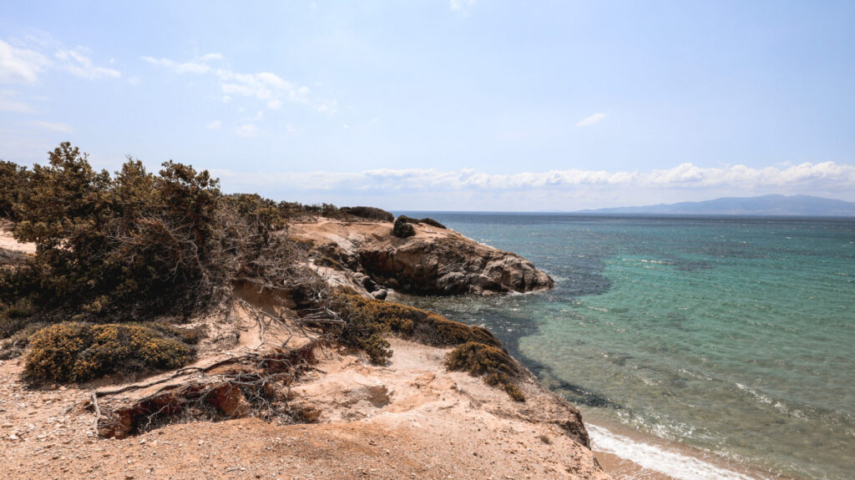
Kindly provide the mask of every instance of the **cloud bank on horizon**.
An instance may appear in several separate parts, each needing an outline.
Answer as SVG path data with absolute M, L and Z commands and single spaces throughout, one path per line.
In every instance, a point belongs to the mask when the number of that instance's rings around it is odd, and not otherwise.
M 570 170 L 505 174 L 490 174 L 470 169 L 443 171 L 431 169 L 385 169 L 356 172 L 323 172 L 239 173 L 228 170 L 213 170 L 213 174 L 219 176 L 226 190 L 237 192 L 261 191 L 268 192 L 285 191 L 300 198 L 328 198 L 330 194 L 344 198 L 371 198 L 390 208 L 417 209 L 425 207 L 406 201 L 408 196 L 419 199 L 432 195 L 434 209 L 523 211 L 542 210 L 577 210 L 591 207 L 635 205 L 620 202 L 638 202 L 639 195 L 657 202 L 676 198 L 698 200 L 734 195 L 760 195 L 769 193 L 804 194 L 820 192 L 849 200 L 855 200 L 851 193 L 855 184 L 855 166 L 828 162 L 823 162 L 755 169 L 741 165 L 705 168 L 686 163 L 667 170 L 637 171 Z M 399 204 L 387 203 L 394 198 Z
M 60 141 L 70 141 L 90 153 L 93 165 L 115 171 L 128 153 L 141 158 L 151 170 L 168 158 L 219 174 L 225 191 L 259 192 L 274 199 L 375 205 L 390 209 L 544 211 L 665 203 L 773 193 L 817 195 L 855 201 L 855 91 L 850 87 L 855 74 L 855 32 L 846 20 L 855 17 L 855 2 L 837 1 L 772 6 L 735 0 L 686 4 L 676 11 L 668 3 L 619 1 L 527 5 L 459 0 L 396 3 L 364 1 L 331 4 L 265 1 L 247 5 L 154 1 L 142 8 L 129 4 L 72 5 L 65 2 L 16 2 L 5 6 L 0 27 L 0 158 L 24 164 L 41 163 Z

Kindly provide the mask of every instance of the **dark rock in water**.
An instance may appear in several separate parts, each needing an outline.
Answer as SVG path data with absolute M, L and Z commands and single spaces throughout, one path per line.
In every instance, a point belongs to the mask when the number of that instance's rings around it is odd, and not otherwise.
M 380 290 L 375 291 L 371 294 L 375 299 L 380 300 L 385 300 L 388 294 L 387 290 L 383 289 L 378 289 Z

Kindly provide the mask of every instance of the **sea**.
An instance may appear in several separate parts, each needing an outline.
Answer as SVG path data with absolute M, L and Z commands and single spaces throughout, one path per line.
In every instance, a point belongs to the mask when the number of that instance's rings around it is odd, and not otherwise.
M 419 218 L 428 216 L 477 241 L 523 255 L 555 279 L 555 290 L 502 296 L 445 298 L 402 296 L 403 302 L 440 312 L 452 319 L 489 328 L 548 388 L 566 397 L 581 410 L 596 450 L 639 466 L 619 478 L 640 478 L 713 479 L 781 478 L 842 480 L 855 478 L 855 219 L 808 218 L 588 216 L 561 214 L 402 212 Z

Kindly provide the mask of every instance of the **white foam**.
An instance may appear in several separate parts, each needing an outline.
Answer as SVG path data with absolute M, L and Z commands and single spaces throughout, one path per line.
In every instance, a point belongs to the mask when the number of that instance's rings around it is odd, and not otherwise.
M 655 471 L 669 476 L 679 480 L 751 480 L 751 478 L 743 474 L 718 467 L 702 460 L 653 445 L 635 441 L 627 437 L 615 434 L 606 429 L 595 425 L 587 424 L 587 428 L 592 440 L 593 450 L 611 454 L 632 462 L 646 469 Z

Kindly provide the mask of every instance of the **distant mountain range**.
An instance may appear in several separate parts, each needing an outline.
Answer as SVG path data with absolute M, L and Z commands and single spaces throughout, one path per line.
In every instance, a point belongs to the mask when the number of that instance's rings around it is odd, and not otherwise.
M 646 206 L 609 208 L 592 210 L 584 210 L 575 213 L 604 214 L 652 214 L 675 215 L 745 215 L 768 216 L 835 216 L 846 217 L 855 216 L 855 203 L 832 199 L 803 195 L 786 196 L 782 195 L 767 195 L 755 197 L 731 197 L 699 202 L 687 202 Z

